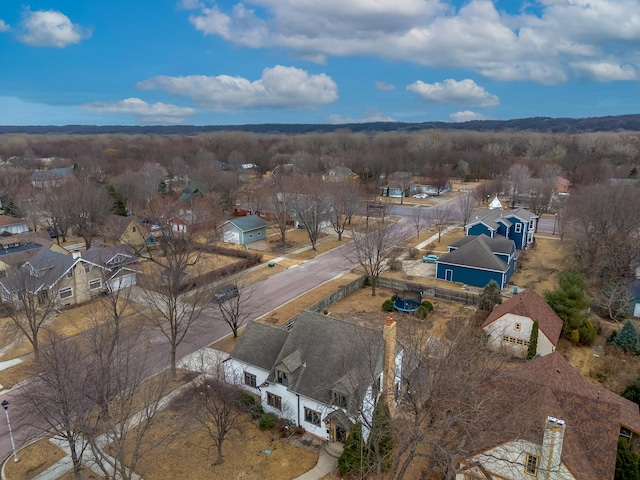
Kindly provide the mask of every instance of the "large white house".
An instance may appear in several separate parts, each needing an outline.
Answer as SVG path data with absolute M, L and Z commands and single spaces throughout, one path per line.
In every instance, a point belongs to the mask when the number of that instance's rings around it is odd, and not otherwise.
M 526 358 L 533 328 L 534 322 L 538 322 L 538 333 L 536 353 L 541 356 L 547 355 L 555 351 L 563 326 L 563 321 L 540 295 L 532 289 L 527 289 L 494 308 L 483 325 L 484 331 L 488 334 L 490 347 L 497 349 L 505 348 L 513 352 L 514 356 Z
M 277 328 L 251 321 L 245 328 L 229 358 L 225 362 L 225 375 L 228 382 L 235 383 L 259 397 L 264 410 L 285 418 L 326 440 L 343 442 L 352 424 L 372 415 L 375 402 L 382 393 L 388 395 L 390 410 L 395 404 L 395 395 L 401 385 L 399 368 L 403 354 L 396 344 L 395 322 L 390 318 L 382 329 L 372 329 L 309 311 L 303 311 L 296 317 L 291 329 Z

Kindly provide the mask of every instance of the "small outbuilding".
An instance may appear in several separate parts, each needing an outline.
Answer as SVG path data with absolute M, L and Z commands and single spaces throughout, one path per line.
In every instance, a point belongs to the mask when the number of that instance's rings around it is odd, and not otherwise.
M 226 222 L 223 226 L 223 237 L 225 242 L 244 245 L 260 240 L 265 240 L 267 235 L 266 230 L 268 223 L 258 216 L 254 214 L 241 217 L 234 218 Z

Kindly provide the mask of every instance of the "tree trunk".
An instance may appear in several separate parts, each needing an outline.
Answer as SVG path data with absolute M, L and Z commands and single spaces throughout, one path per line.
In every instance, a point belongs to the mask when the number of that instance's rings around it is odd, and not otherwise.
M 222 443 L 220 442 L 218 442 L 217 447 L 217 459 L 215 463 L 217 465 L 219 465 L 223 463 L 222 447 Z
M 171 346 L 170 356 L 171 370 L 171 374 L 174 379 L 177 375 L 176 360 L 176 351 L 177 349 L 174 341 Z

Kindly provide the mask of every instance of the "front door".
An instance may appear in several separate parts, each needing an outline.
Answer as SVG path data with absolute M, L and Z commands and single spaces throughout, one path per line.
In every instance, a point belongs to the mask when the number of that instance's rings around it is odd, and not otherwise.
M 338 442 L 343 443 L 346 441 L 347 433 L 348 433 L 344 428 L 339 425 L 332 423 L 331 434 L 331 441 L 334 442 Z
M 453 270 L 451 269 L 446 269 L 445 272 L 445 280 L 448 281 L 453 281 Z

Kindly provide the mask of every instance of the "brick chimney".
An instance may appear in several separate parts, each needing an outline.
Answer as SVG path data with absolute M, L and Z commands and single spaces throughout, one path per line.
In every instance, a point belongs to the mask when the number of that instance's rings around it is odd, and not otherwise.
M 384 352 L 382 394 L 386 396 L 387 404 L 392 417 L 395 413 L 395 406 L 396 402 L 395 393 L 395 386 L 396 366 L 395 362 L 397 337 L 396 332 L 396 323 L 393 318 L 393 313 L 389 313 L 383 328 Z
M 538 479 L 551 480 L 561 479 L 560 473 L 561 459 L 565 429 L 565 421 L 552 417 L 548 417 L 545 423 L 543 440 L 539 468 Z

